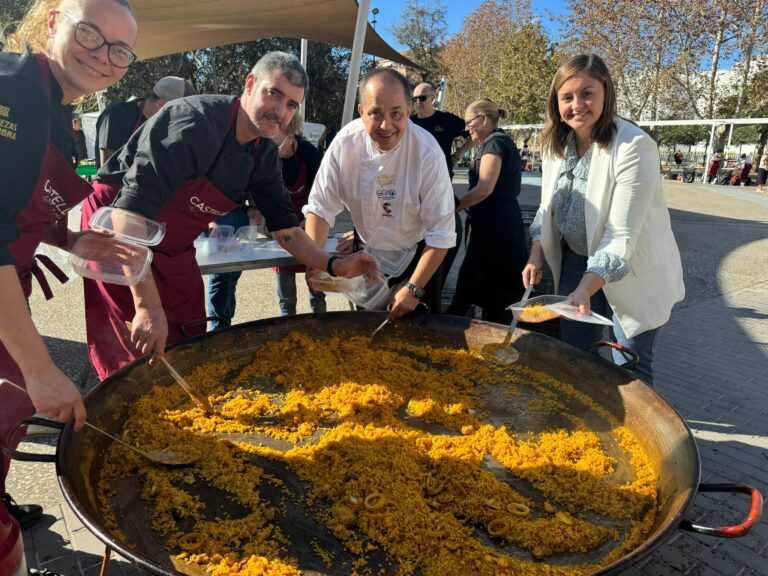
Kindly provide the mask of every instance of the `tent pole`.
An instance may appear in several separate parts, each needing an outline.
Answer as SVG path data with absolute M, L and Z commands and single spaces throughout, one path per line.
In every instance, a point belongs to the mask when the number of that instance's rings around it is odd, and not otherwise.
M 300 44 L 300 61 L 303 68 L 307 70 L 308 44 L 308 40 L 303 38 L 302 37 Z M 306 106 L 306 94 L 300 105 L 300 109 L 301 117 L 306 121 L 306 116 L 305 112 Z
M 351 57 L 349 75 L 347 85 L 341 126 L 344 126 L 352 120 L 356 98 L 356 94 L 360 70 L 369 9 L 370 7 L 370 0 L 359 0 L 358 13 Z

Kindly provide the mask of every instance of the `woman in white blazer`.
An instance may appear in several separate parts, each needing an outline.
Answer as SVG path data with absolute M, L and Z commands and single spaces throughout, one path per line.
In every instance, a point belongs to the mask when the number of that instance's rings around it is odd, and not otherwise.
M 630 369 L 648 384 L 653 385 L 653 352 L 658 330 L 669 318 L 673 305 L 684 298 L 682 266 L 662 188 L 658 150 L 654 141 L 636 125 L 617 116 L 615 91 L 608 69 L 597 55 L 580 55 L 570 58 L 556 73 L 548 94 L 547 123 L 541 137 L 544 149 L 541 205 L 531 228 L 533 242 L 529 260 L 523 272 L 524 286 L 540 282 L 545 261 L 553 272 L 556 289 L 583 313 L 592 310 L 612 318 L 612 339 L 638 352 L 641 361 Z M 591 324 L 561 320 L 561 340 L 584 349 L 601 338 L 600 327 Z M 628 360 L 614 350 L 614 362 L 622 365 Z

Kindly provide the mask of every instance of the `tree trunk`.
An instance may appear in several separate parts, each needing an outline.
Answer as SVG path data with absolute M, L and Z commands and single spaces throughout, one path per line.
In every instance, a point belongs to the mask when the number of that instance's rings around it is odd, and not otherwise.
M 766 5 L 766 0 L 758 0 L 755 4 L 755 10 L 750 22 L 750 32 L 745 40 L 743 54 L 745 62 L 741 80 L 735 112 L 735 118 L 740 117 L 741 109 L 744 103 L 748 86 L 749 76 L 756 37 L 761 24 L 761 18 Z

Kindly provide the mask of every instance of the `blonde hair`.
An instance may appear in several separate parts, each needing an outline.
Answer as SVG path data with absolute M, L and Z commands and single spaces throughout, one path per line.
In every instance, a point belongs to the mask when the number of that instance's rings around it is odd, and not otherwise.
M 297 110 L 294 114 L 292 118 L 289 122 L 285 127 L 283 132 L 287 135 L 291 135 L 300 134 L 303 130 L 303 118 L 300 111 Z
M 592 54 L 583 54 L 572 57 L 558 69 L 552 81 L 547 98 L 547 115 L 545 127 L 542 133 L 542 142 L 544 151 L 553 156 L 564 158 L 568 138 L 572 130 L 565 122 L 561 121 L 557 94 L 561 87 L 570 79 L 577 74 L 583 72 L 603 84 L 605 94 L 603 111 L 601 116 L 592 129 L 591 138 L 602 148 L 607 147 L 611 142 L 615 128 L 614 118 L 617 114 L 616 96 L 613 82 L 609 71 L 605 63 L 599 56 Z
M 47 53 L 49 38 L 47 23 L 48 13 L 51 9 L 73 12 L 78 15 L 85 0 L 35 0 L 17 27 L 15 32 L 8 37 L 8 50 L 21 53 L 26 45 L 35 53 Z M 135 17 L 133 10 L 128 0 L 111 0 L 124 7 Z
M 491 100 L 486 98 L 481 98 L 473 102 L 466 108 L 466 116 L 475 116 L 482 114 L 488 118 L 494 126 L 498 126 L 499 120 L 508 118 L 508 114 L 506 110 L 502 108 L 499 108 L 497 104 Z

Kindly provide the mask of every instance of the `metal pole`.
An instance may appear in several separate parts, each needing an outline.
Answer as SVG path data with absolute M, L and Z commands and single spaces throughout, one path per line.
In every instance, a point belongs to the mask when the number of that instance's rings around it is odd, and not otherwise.
M 360 0 L 359 3 L 358 13 L 351 57 L 349 74 L 346 91 L 342 122 L 342 127 L 352 120 L 356 98 L 356 94 L 360 69 L 369 9 L 370 5 L 370 0 Z
M 702 182 L 706 183 L 707 181 L 708 168 L 710 159 L 712 156 L 714 151 L 713 148 L 713 144 L 715 127 L 715 123 L 713 121 L 711 128 L 709 143 L 707 149 L 705 156 L 704 169 L 703 168 Z
M 447 77 L 443 76 L 441 79 L 439 93 L 437 101 L 435 104 L 435 108 L 438 110 L 442 110 L 448 83 Z
M 300 48 L 300 61 L 305 70 L 307 69 L 308 43 L 308 39 L 301 39 Z M 305 96 L 300 105 L 300 109 L 301 117 L 306 120 L 305 110 L 306 106 L 306 93 Z

